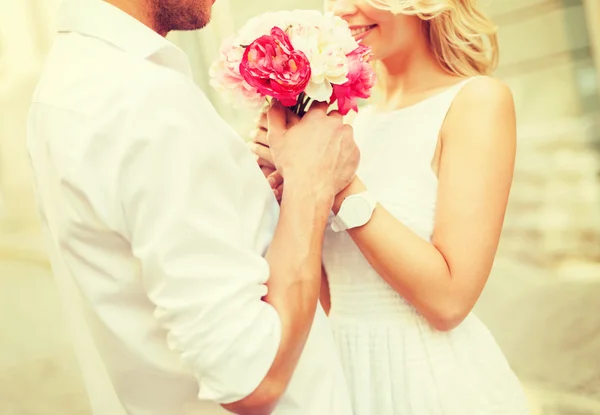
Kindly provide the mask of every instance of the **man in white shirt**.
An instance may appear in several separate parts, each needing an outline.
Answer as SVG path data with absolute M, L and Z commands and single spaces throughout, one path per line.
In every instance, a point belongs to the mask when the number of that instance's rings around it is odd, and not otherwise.
M 277 167 L 287 180 L 281 210 L 247 146 L 219 116 L 191 79 L 187 57 L 163 37 L 169 30 L 201 28 L 209 21 L 212 0 L 66 0 L 59 9 L 59 32 L 35 94 L 28 121 L 28 147 L 34 172 L 36 194 L 55 274 L 71 326 L 94 414 L 169 415 L 226 413 L 295 415 L 351 415 L 343 373 L 325 315 L 318 305 L 322 238 L 334 195 L 350 182 L 358 163 L 358 151 L 339 114 L 327 115 L 324 107 L 314 109 L 297 125 L 288 129 L 283 108 L 276 106 L 269 112 L 270 143 Z

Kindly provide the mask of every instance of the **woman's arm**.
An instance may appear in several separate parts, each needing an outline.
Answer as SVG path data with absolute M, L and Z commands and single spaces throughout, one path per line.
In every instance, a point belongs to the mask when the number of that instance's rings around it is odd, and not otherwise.
M 500 236 L 513 175 L 516 145 L 516 128 L 514 104 L 510 90 L 499 81 L 489 78 L 482 78 L 471 81 L 459 92 L 441 130 L 442 148 L 439 169 L 438 201 L 432 243 L 425 241 L 400 222 L 381 206 L 375 209 L 372 219 L 365 225 L 348 231 L 368 261 L 381 276 L 408 301 L 437 329 L 449 330 L 457 326 L 470 312 L 480 295 L 490 273 Z M 346 196 L 366 190 L 364 184 L 357 179 L 337 197 L 334 208 L 336 212 Z

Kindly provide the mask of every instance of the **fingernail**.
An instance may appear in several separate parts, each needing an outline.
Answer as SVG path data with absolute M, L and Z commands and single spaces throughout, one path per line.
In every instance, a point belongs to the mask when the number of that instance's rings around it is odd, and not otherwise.
M 274 177 L 268 177 L 267 182 L 268 180 L 269 185 L 272 187 L 274 186 L 276 182 Z

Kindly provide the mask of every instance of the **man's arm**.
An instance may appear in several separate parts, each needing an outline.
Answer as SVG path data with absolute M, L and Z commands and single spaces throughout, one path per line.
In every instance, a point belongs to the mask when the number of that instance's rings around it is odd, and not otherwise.
M 268 414 L 272 412 L 278 399 L 283 393 L 289 382 L 303 350 L 313 321 L 319 295 L 320 286 L 322 241 L 331 201 L 325 198 L 320 198 L 305 191 L 309 186 L 300 185 L 295 188 L 288 189 L 282 200 L 280 218 L 272 243 L 266 255 L 272 273 L 268 283 L 269 291 L 264 300 L 275 308 L 281 320 L 282 331 L 280 347 L 272 365 L 266 377 L 252 394 L 238 402 L 223 407 L 239 414 Z M 260 408 L 256 412 L 251 408 Z
M 237 210 L 244 194 L 239 183 L 241 172 L 226 147 L 228 129 L 220 129 L 202 111 L 185 83 L 159 83 L 149 87 L 149 94 L 132 113 L 127 138 L 130 142 L 121 167 L 120 196 L 133 252 L 140 261 L 148 298 L 156 305 L 156 316 L 168 333 L 169 347 L 180 355 L 199 381 L 201 399 L 210 399 L 239 414 L 269 414 L 287 386 L 305 343 L 315 313 L 320 281 L 320 256 L 323 233 L 332 200 L 310 191 L 310 186 L 302 183 L 288 185 L 279 223 L 266 260 L 247 245 L 247 236 Z M 155 102 L 164 102 L 158 109 Z

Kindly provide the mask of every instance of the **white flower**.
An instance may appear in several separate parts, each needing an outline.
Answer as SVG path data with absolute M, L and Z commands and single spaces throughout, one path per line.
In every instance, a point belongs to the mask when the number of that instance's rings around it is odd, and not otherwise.
M 348 67 L 348 60 L 346 55 L 358 47 L 358 43 L 353 38 L 346 22 L 342 19 L 331 14 L 323 14 L 317 11 L 303 11 L 293 11 L 295 21 L 287 31 L 294 48 L 303 51 L 310 62 L 312 74 L 310 82 L 305 91 L 308 96 L 317 101 L 329 101 L 333 90 L 332 84 L 342 84 L 347 81 Z
M 326 21 L 331 24 L 328 30 L 332 37 L 331 41 L 338 45 L 342 50 L 343 53 L 347 55 L 356 49 L 359 45 L 352 35 L 352 34 L 347 22 L 339 17 L 329 13 L 325 15 L 327 17 Z

